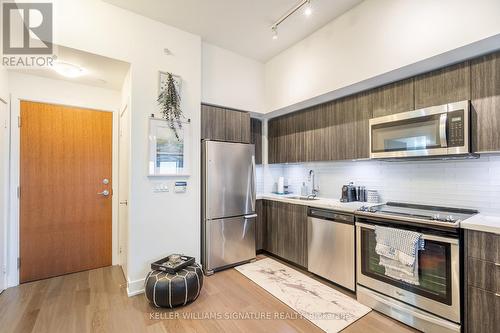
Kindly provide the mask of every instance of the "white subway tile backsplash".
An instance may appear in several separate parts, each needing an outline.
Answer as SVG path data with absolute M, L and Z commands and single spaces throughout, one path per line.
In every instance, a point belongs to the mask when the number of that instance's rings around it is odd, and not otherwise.
M 402 201 L 438 205 L 444 205 L 477 209 L 484 212 L 500 209 L 500 156 L 486 156 L 476 160 L 397 162 L 371 161 L 361 161 L 321 162 L 294 164 L 262 165 L 257 167 L 257 188 L 259 193 L 271 193 L 278 177 L 282 176 L 289 181 L 290 189 L 295 193 L 299 194 L 303 181 L 310 187 L 308 176 L 309 170 L 314 170 L 316 177 L 316 183 L 320 191 L 320 196 L 328 198 L 339 198 L 341 193 L 341 186 L 352 181 L 356 185 L 379 191 L 382 201 Z

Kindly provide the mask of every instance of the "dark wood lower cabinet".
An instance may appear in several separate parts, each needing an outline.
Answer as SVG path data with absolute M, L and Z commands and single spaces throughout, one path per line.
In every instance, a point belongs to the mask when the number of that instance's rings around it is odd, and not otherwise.
M 277 201 L 263 200 L 266 220 L 266 237 L 265 250 L 273 254 L 289 261 L 303 267 L 307 267 L 307 206 L 289 204 Z
M 473 287 L 468 287 L 468 306 L 467 321 L 468 319 L 467 330 L 468 333 L 490 333 L 498 332 L 500 325 L 500 297 L 494 293 L 486 291 L 485 290 Z
M 464 332 L 469 333 L 488 333 L 498 332 L 500 325 L 500 272 L 499 251 L 500 235 L 477 231 L 465 230 L 465 237 L 465 315 Z
M 494 262 L 490 262 L 468 257 L 468 272 L 467 277 L 468 281 L 468 285 L 474 287 L 479 288 L 493 292 L 500 291 L 500 268 Z
M 494 262 L 500 262 L 500 236 L 492 233 L 486 233 L 486 232 L 467 230 L 467 246 L 468 256 L 474 258 Z
M 256 212 L 257 216 L 256 221 L 256 251 L 259 251 L 264 249 L 265 247 L 266 239 L 266 213 L 264 207 L 263 200 L 256 200 Z

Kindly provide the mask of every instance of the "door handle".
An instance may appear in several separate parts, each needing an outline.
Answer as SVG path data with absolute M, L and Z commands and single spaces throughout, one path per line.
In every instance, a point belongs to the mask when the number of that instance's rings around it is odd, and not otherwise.
M 446 132 L 447 126 L 447 114 L 441 114 L 440 119 L 439 127 L 440 139 L 441 146 L 442 148 L 446 148 L 448 146 L 447 141 L 447 130 Z
M 252 215 L 245 215 L 244 218 L 247 219 L 255 218 L 259 215 L 255 214 L 250 214 Z
M 96 194 L 100 195 L 107 196 L 111 193 L 107 190 L 103 190 L 103 191 Z

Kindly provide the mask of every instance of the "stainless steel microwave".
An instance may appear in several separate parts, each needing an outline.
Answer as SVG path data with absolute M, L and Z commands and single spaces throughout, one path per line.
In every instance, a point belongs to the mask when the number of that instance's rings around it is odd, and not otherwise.
M 452 103 L 371 119 L 369 123 L 370 133 L 370 157 L 378 159 L 383 158 L 397 158 L 470 154 L 470 102 L 465 100 L 460 102 Z

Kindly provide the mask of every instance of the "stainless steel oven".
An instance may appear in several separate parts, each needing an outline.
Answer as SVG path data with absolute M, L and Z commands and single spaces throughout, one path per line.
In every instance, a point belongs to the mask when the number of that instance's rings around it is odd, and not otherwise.
M 460 262 L 459 239 L 458 234 L 407 225 L 398 225 L 397 227 L 421 232 L 425 241 L 425 249 L 419 252 L 419 286 L 400 281 L 386 276 L 384 267 L 379 264 L 379 257 L 375 251 L 376 242 L 375 233 L 375 225 L 384 222 L 366 219 L 360 219 L 356 224 L 357 256 L 357 269 L 358 301 L 425 332 L 460 332 Z
M 470 104 L 468 100 L 459 102 L 447 104 L 376 118 L 370 120 L 370 136 L 371 158 L 395 158 L 431 156 L 461 155 L 470 153 Z

